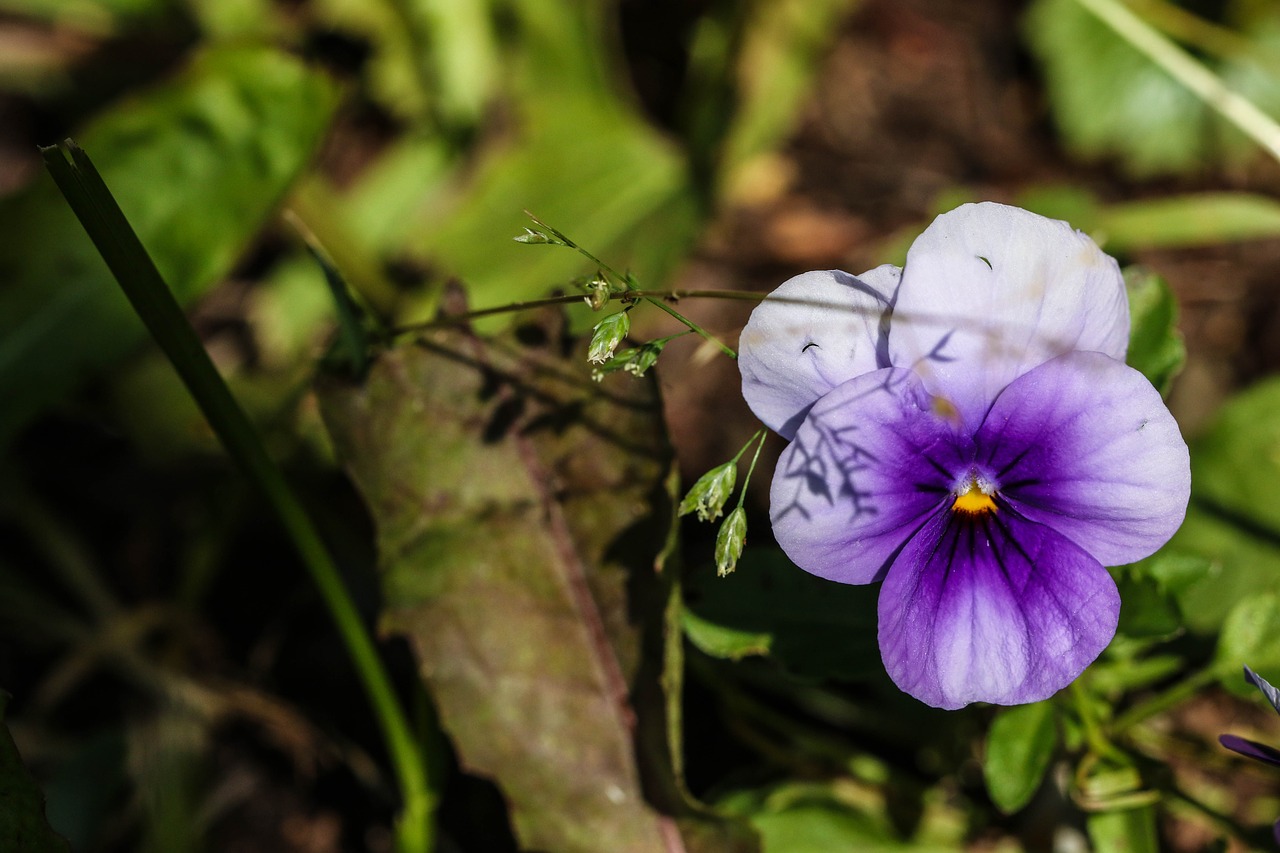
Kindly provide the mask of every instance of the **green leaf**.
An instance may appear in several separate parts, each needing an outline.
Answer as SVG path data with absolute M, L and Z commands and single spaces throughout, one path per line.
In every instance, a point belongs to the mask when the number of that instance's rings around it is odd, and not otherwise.
M 1132 639 L 1168 639 L 1180 631 L 1184 623 L 1180 600 L 1192 586 L 1211 577 L 1213 564 L 1201 556 L 1182 553 L 1166 548 L 1137 563 L 1113 569 L 1113 575 L 1120 591 L 1122 604 L 1118 633 Z
M 1244 599 L 1231 611 L 1223 625 L 1215 657 L 1215 665 L 1225 686 L 1239 695 L 1249 695 L 1254 689 L 1239 678 L 1240 668 L 1245 665 L 1260 671 L 1280 669 L 1280 599 L 1272 593 Z
M 1157 275 L 1138 268 L 1129 267 L 1124 272 L 1131 317 L 1130 343 L 1126 360 L 1129 365 L 1142 372 L 1162 394 L 1167 394 L 1172 381 L 1185 363 L 1186 352 L 1181 333 L 1177 330 L 1177 302 L 1164 280 Z
M 1155 805 L 1147 804 L 1136 807 L 1090 814 L 1087 819 L 1087 829 L 1095 850 L 1107 853 L 1159 853 L 1160 847 L 1156 823 L 1157 813 Z
M 1266 196 L 1243 193 L 1198 193 L 1110 205 L 1099 209 L 1095 225 L 1108 251 L 1127 252 L 1139 249 L 1192 247 L 1246 240 L 1266 239 L 1280 236 L 1280 203 Z
M 983 771 L 988 790 L 994 803 L 1006 814 L 1016 812 L 1028 803 L 1040 785 L 1047 770 L 1058 739 L 1053 705 L 1046 701 L 1002 710 L 994 721 L 988 733 Z
M 1178 597 L 1189 627 L 1204 634 L 1215 630 L 1231 607 L 1242 598 L 1280 592 L 1280 502 L 1276 502 L 1276 483 L 1280 481 L 1280 379 L 1270 379 L 1253 386 L 1226 404 L 1206 433 L 1191 443 L 1193 496 L 1186 520 L 1169 545 L 1177 551 L 1206 558 L 1213 564 L 1209 575 L 1187 587 Z
M 1118 762 L 1101 762 L 1091 765 L 1084 779 L 1077 774 L 1076 800 L 1088 814 L 1087 827 L 1095 850 L 1110 853 L 1157 853 L 1159 849 L 1156 821 L 1160 793 L 1145 787 L 1141 775 L 1126 757 Z
M 206 51 L 169 82 L 103 114 L 79 135 L 162 273 L 181 301 L 190 301 L 226 274 L 311 156 L 335 106 L 335 91 L 325 78 L 284 53 L 266 48 L 237 47 Z M 0 292 L 0 387 L 6 388 L 6 404 L 0 415 L 0 444 L 44 406 L 69 392 L 85 377 L 113 363 L 144 340 L 144 332 L 103 263 L 51 182 L 0 206 L 0 277 L 7 285 Z
M 1264 592 L 1280 592 L 1280 548 L 1270 536 L 1261 536 L 1254 525 L 1198 505 L 1193 491 L 1193 500 L 1183 525 L 1166 547 L 1201 558 L 1209 564 L 1204 577 L 1175 593 L 1186 627 L 1197 634 L 1208 635 L 1216 633 L 1233 606 L 1241 599 Z M 1197 470 L 1195 466 L 1196 450 L 1193 444 L 1193 472 Z M 1197 487 L 1193 475 L 1193 489 Z
M 637 749 L 632 734 L 650 745 L 665 743 L 662 699 L 656 672 L 664 603 L 654 566 L 673 520 L 670 508 L 649 505 L 655 494 L 663 494 L 670 460 L 659 403 L 650 382 L 629 381 L 604 390 L 589 380 L 583 349 L 566 361 L 547 348 L 523 348 L 511 337 L 485 343 L 452 330 L 381 355 L 361 386 L 330 380 L 321 390 L 322 411 L 340 457 L 346 462 L 374 518 L 384 571 L 385 627 L 406 634 L 463 766 L 494 779 L 510 804 L 513 827 L 523 849 L 596 852 L 605 837 L 611 849 L 664 851 L 673 822 L 648 804 L 644 794 L 670 790 L 662 748 Z M 754 849 L 732 825 L 707 820 L 680 825 L 690 850 Z M 560 330 L 542 324 L 522 329 L 526 336 L 555 340 Z M 681 815 L 677 799 L 663 806 Z
M 847 801 L 835 787 L 814 783 L 788 782 L 766 790 L 737 791 L 724 798 L 719 805 L 730 812 L 748 815 L 753 826 L 759 831 L 765 853 L 829 853 L 833 851 L 857 851 L 861 853 L 942 853 L 958 849 L 959 838 L 931 839 L 901 839 L 883 808 L 878 809 L 871 805 L 879 798 L 874 795 L 864 797 L 856 804 Z M 917 836 L 950 835 L 955 833 L 930 827 L 927 815 L 917 830 Z
M 854 679 L 882 673 L 876 633 L 876 587 L 836 584 L 801 571 L 777 549 L 754 548 L 745 550 L 734 575 L 722 579 L 709 572 L 696 574 L 687 580 L 686 600 L 690 615 L 685 618 L 685 628 L 691 641 L 707 654 L 732 659 L 767 653 L 790 671 L 800 675 Z
M 472 307 L 480 309 L 541 296 L 592 269 L 577 253 L 558 248 L 520 245 L 511 239 L 528 223 L 522 209 L 564 230 L 575 242 L 631 274 L 646 287 L 657 289 L 693 245 L 703 214 L 683 153 L 643 117 L 625 94 L 625 71 L 607 46 L 613 42 L 611 12 L 607 4 L 585 4 L 563 0 L 529 0 L 513 7 L 519 69 L 512 95 L 513 133 L 481 151 L 452 196 L 441 200 L 416 221 L 417 243 L 406 248 L 427 257 L 433 266 L 466 281 Z M 509 320 L 497 317 L 480 328 L 499 328 Z M 431 311 L 430 297 L 415 309 Z
M 1200 99 L 1074 0 L 1036 0 L 1026 13 L 1024 31 L 1029 44 L 1043 66 L 1050 107 L 1064 139 L 1076 153 L 1087 159 L 1116 159 L 1129 172 L 1139 177 L 1163 173 L 1195 173 L 1216 162 L 1242 162 L 1256 153 L 1256 147 L 1248 144 Z M 1280 112 L 1280 77 L 1273 62 L 1277 40 L 1275 12 L 1248 15 L 1249 3 L 1218 6 L 1229 16 L 1235 16 L 1232 51 L 1222 59 L 1204 55 L 1200 62 L 1272 116 Z
M 22 762 L 15 743 L 6 726 L 0 723 L 0 848 L 9 853 L 69 853 L 70 848 L 66 841 L 54 832 L 45 818 L 44 797 Z M 0 722 L 3 718 L 9 696 L 0 690 Z

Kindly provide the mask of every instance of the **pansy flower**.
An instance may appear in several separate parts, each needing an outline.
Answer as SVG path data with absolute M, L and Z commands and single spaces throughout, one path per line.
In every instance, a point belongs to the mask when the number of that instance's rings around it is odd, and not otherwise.
M 838 271 L 809 272 L 787 281 L 757 307 L 742 334 L 739 357 L 746 400 L 764 423 L 791 441 L 779 460 L 771 489 L 771 521 L 779 545 L 796 564 L 813 574 L 843 583 L 880 583 L 878 639 L 886 671 L 900 688 L 929 705 L 952 709 L 977 701 L 1008 705 L 1040 701 L 1073 681 L 1114 636 L 1121 602 L 1107 567 L 1128 563 L 1153 553 L 1174 533 L 1185 515 L 1190 485 L 1188 448 L 1156 389 L 1124 362 L 1130 324 L 1123 279 L 1115 261 L 1069 225 L 1001 204 L 969 204 L 937 218 L 912 245 L 903 268 L 881 267 L 857 277 Z

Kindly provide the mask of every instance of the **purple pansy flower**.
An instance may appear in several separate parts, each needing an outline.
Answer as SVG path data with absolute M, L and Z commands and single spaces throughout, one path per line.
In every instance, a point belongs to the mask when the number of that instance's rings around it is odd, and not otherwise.
M 1280 751 L 1272 747 L 1230 734 L 1219 735 L 1219 741 L 1223 746 L 1247 757 L 1276 766 L 1280 766 Z M 1248 667 L 1244 666 L 1245 679 L 1260 691 L 1276 711 L 1280 714 L 1280 691 Z M 1273 824 L 1273 835 L 1277 843 L 1280 844 L 1280 819 Z
M 1046 698 L 1072 681 L 1110 643 L 1121 607 L 1115 583 L 1104 566 L 1128 563 L 1151 554 L 1173 534 L 1185 515 L 1190 485 L 1188 448 L 1159 394 L 1141 374 L 1123 364 L 1130 325 L 1123 279 L 1115 262 L 1069 225 L 1001 204 L 969 204 L 939 217 L 911 246 L 904 268 L 882 267 L 857 277 L 839 271 L 809 272 L 787 281 L 756 308 L 741 336 L 740 357 L 744 396 L 762 422 L 792 441 L 779 460 L 771 491 L 771 517 L 778 544 L 803 570 L 842 583 L 884 582 L 879 597 L 879 643 L 887 672 L 902 689 L 929 705 L 955 709 L 975 701 L 1016 705 Z

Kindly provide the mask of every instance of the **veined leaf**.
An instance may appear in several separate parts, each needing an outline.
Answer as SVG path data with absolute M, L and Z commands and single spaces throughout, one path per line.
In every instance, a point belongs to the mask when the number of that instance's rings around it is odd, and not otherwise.
M 382 355 L 359 388 L 331 381 L 323 388 L 322 407 L 339 455 L 346 461 L 375 519 L 384 575 L 385 626 L 407 635 L 464 766 L 495 779 L 509 801 L 516 834 L 524 848 L 570 852 L 601 849 L 668 851 L 677 829 L 675 820 L 647 803 L 644 793 L 674 789 L 661 781 L 642 790 L 641 779 L 667 773 L 661 742 L 663 704 L 655 683 L 664 606 L 654 565 L 671 524 L 671 509 L 651 504 L 663 491 L 669 459 L 659 404 L 649 383 L 625 379 L 600 385 L 589 381 L 584 352 L 570 365 L 557 356 L 558 342 L 527 350 L 510 339 L 486 343 L 460 332 L 443 332 Z M 751 835 L 727 823 L 680 824 L 686 849 L 751 850 Z M 523 336 L 559 342 L 558 330 L 525 325 Z M 675 798 L 662 806 L 678 815 L 683 805 Z M 651 745 L 637 755 L 633 734 Z

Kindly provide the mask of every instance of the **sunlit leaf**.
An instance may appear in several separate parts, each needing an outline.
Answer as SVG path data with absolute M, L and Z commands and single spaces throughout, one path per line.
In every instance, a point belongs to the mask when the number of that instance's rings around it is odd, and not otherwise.
M 179 300 L 189 301 L 225 275 L 313 153 L 335 105 L 335 91 L 325 78 L 287 55 L 269 48 L 215 49 L 202 54 L 171 81 L 103 114 L 78 135 Z M 6 404 L 0 416 L 0 443 L 42 407 L 72 389 L 82 378 L 111 364 L 143 340 L 143 329 L 51 180 L 42 182 L 31 192 L 0 207 L 0 276 L 7 284 L 0 292 L 0 387 L 6 388 Z
M 511 339 L 487 344 L 457 332 L 441 333 L 379 357 L 362 387 L 329 382 L 322 395 L 326 422 L 374 517 L 384 571 L 385 627 L 407 635 L 464 767 L 495 779 L 510 803 L 513 826 L 524 848 L 563 851 L 598 851 L 604 838 L 611 849 L 663 851 L 676 823 L 644 800 L 663 786 L 641 788 L 640 780 L 664 773 L 661 750 L 634 751 L 632 721 L 639 719 L 639 737 L 662 727 L 662 705 L 635 698 L 660 695 L 639 685 L 657 682 L 654 656 L 663 607 L 654 563 L 671 522 L 670 509 L 650 503 L 662 491 L 669 461 L 660 407 L 649 383 L 630 380 L 598 385 L 588 378 L 584 350 L 570 363 L 560 360 L 557 329 L 524 325 L 518 334 L 543 344 L 523 349 Z M 683 827 L 689 849 L 752 849 L 749 841 L 723 824 Z

